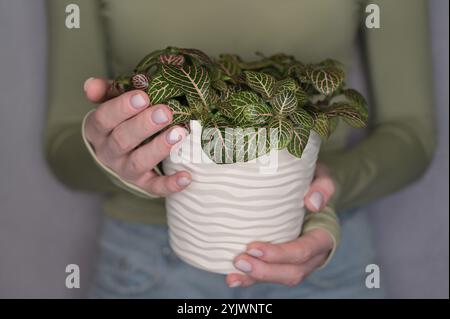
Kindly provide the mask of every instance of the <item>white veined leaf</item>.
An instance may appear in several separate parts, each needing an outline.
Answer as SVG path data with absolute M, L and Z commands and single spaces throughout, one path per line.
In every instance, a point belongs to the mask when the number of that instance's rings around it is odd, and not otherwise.
M 355 90 L 351 89 L 344 90 L 344 95 L 347 101 L 342 102 L 338 102 L 331 105 L 326 112 L 329 117 L 334 117 L 338 116 L 343 118 L 346 123 L 353 127 L 358 128 L 363 128 L 367 125 L 368 119 L 368 111 L 367 104 L 364 98 L 360 93 Z
M 314 124 L 314 121 L 312 116 L 305 110 L 301 108 L 297 108 L 294 112 L 289 115 L 289 117 L 293 123 L 294 125 L 308 128 L 312 128 Z
M 166 81 L 170 83 L 171 85 L 180 89 L 188 96 L 200 99 L 205 106 L 207 106 L 207 96 L 210 86 L 210 79 L 206 68 L 197 64 L 185 65 L 181 67 L 170 65 L 162 65 L 162 74 Z
M 236 56 L 228 54 L 224 54 L 222 55 L 221 55 L 219 60 L 217 63 L 224 74 L 226 74 L 228 77 L 233 78 L 239 74 L 241 73 L 241 68 L 240 68 L 238 59 Z
M 291 140 L 293 127 L 292 123 L 288 120 L 281 117 L 279 117 L 274 120 L 268 125 L 269 130 L 270 142 L 272 148 L 281 149 L 285 148 Z
M 234 161 L 234 154 L 233 131 L 226 118 L 218 114 L 208 119 L 202 123 L 202 131 L 201 144 L 203 150 L 212 161 L 218 164 L 233 163 Z
M 297 107 L 297 99 L 294 91 L 282 91 L 274 96 L 270 101 L 271 104 L 274 110 L 279 114 L 287 115 L 293 112 L 294 112 Z
M 338 116 L 343 118 L 345 122 L 346 122 L 351 126 L 357 128 L 364 128 L 367 123 L 367 117 L 362 114 L 359 109 L 352 105 L 345 103 L 336 103 L 331 105 L 327 111 L 327 115 L 331 117 Z
M 275 85 L 275 93 L 278 93 L 286 90 L 289 91 L 296 91 L 300 88 L 299 87 L 297 83 L 294 79 L 288 77 L 282 80 L 277 81 Z
M 304 106 L 308 101 L 309 97 L 307 93 L 301 88 L 300 88 L 295 92 L 298 104 L 298 106 Z
M 321 93 L 328 96 L 335 92 L 341 85 L 344 79 L 344 75 L 342 71 L 336 68 L 325 66 L 327 67 L 317 67 L 308 72 L 308 74 L 313 85 L 316 90 Z
M 147 73 L 148 70 L 154 65 L 158 63 L 160 55 L 165 53 L 165 50 L 158 50 L 150 53 L 145 56 L 137 65 L 134 70 L 135 73 Z
M 267 128 L 255 128 L 234 128 L 234 148 L 235 154 L 234 158 L 235 162 L 245 162 L 250 161 L 269 152 L 270 148 L 268 143 Z
M 312 129 L 316 132 L 321 136 L 323 140 L 327 140 L 329 138 L 330 134 L 330 124 L 328 116 L 324 113 L 316 113 L 314 119 L 314 125 Z
M 264 124 L 273 117 L 272 113 L 269 106 L 255 93 L 250 91 L 241 91 L 232 94 L 227 102 L 232 107 L 233 111 L 233 122 L 240 126 L 257 125 Z
M 182 92 L 179 88 L 175 87 L 168 82 L 164 78 L 161 74 L 157 74 L 150 83 L 147 91 L 148 97 L 149 95 L 150 103 L 153 105 L 160 103 L 174 97 L 178 96 L 182 94 Z
M 254 90 L 261 94 L 266 98 L 272 98 L 274 90 L 276 81 L 274 77 L 268 74 L 260 72 L 248 71 L 244 71 L 244 73 L 247 85 L 251 87 Z
M 167 106 L 171 109 L 173 116 L 173 120 L 171 124 L 174 125 L 187 123 L 190 119 L 192 114 L 190 109 L 186 106 L 180 105 L 182 104 L 178 101 L 173 99 L 167 101 Z
M 298 158 L 301 158 L 303 152 L 308 142 L 309 137 L 310 133 L 310 128 L 305 127 L 301 126 L 298 126 L 293 128 L 292 133 L 292 138 L 290 142 L 287 146 L 288 152 Z

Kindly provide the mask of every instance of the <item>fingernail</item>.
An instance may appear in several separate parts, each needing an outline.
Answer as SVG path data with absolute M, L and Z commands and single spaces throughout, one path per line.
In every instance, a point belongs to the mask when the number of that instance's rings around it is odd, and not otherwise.
M 178 185 L 183 187 L 188 185 L 192 182 L 191 181 L 189 178 L 185 177 L 181 177 L 177 179 L 177 183 Z
M 140 94 L 136 94 L 131 97 L 130 103 L 134 108 L 139 109 L 144 107 L 147 106 L 147 102 L 145 98 Z
M 323 203 L 323 197 L 321 193 L 319 192 L 314 192 L 310 197 L 310 202 L 313 207 L 317 210 L 319 210 L 321 207 Z
M 241 259 L 235 263 L 235 267 L 240 270 L 244 272 L 251 272 L 252 270 L 252 265 L 250 263 L 246 261 Z
M 87 79 L 84 83 L 83 87 L 84 91 L 87 91 L 87 88 L 89 84 L 92 80 L 95 80 L 93 79 L 95 78 L 91 77 Z
M 247 254 L 252 256 L 255 257 L 261 257 L 263 256 L 263 252 L 262 251 L 258 249 L 253 248 L 246 251 Z
M 181 140 L 183 136 L 179 128 L 174 128 L 166 135 L 166 139 L 169 144 L 173 145 L 180 141 Z
M 153 122 L 157 124 L 161 124 L 167 122 L 169 119 L 164 110 L 160 108 L 152 112 L 152 118 Z
M 234 281 L 236 282 L 232 282 L 229 286 L 229 288 L 235 288 L 241 286 L 241 282 L 239 281 Z

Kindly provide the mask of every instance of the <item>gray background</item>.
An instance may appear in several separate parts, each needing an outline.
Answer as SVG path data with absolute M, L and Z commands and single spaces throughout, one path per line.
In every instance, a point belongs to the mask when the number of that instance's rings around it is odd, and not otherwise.
M 41 140 L 45 114 L 46 31 L 44 1 L 0 0 L 0 221 L 0 298 L 69 297 L 81 297 L 92 270 L 92 259 L 95 255 L 95 239 L 99 223 L 100 211 L 99 199 L 91 195 L 71 192 L 58 184 L 50 173 L 43 158 Z M 422 179 L 401 192 L 384 199 L 371 206 L 371 214 L 376 236 L 381 269 L 381 284 L 386 287 L 392 298 L 449 298 L 449 242 L 448 197 L 449 179 L 448 126 L 449 99 L 448 26 L 449 2 L 445 0 L 430 0 L 432 43 L 435 77 L 435 91 L 439 130 L 439 143 L 435 159 L 430 169 Z M 81 269 L 82 289 L 65 289 L 65 266 L 70 263 L 80 264 Z

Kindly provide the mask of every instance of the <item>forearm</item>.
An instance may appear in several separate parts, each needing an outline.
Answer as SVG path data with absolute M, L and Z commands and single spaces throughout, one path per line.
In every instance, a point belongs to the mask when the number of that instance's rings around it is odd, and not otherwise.
M 427 2 L 422 0 L 399 0 L 393 1 L 373 0 L 381 9 L 381 29 L 368 29 L 363 25 L 364 42 L 364 58 L 367 64 L 366 70 L 371 93 L 369 119 L 371 123 L 371 130 L 369 136 L 357 146 L 337 154 L 329 154 L 321 159 L 329 168 L 336 182 L 337 190 L 333 202 L 338 212 L 365 204 L 398 190 L 415 180 L 425 171 L 432 158 L 436 142 L 435 122 L 433 109 L 431 63 L 427 16 Z
M 50 167 L 58 179 L 66 185 L 75 189 L 81 189 L 90 191 L 109 192 L 117 188 L 93 160 L 85 146 L 81 136 L 81 123 L 77 123 L 72 125 L 66 125 L 59 128 L 53 128 L 46 134 L 45 155 Z

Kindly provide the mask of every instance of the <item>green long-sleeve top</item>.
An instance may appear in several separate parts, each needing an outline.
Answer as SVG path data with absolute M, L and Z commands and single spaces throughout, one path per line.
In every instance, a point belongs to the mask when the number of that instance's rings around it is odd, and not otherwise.
M 346 146 L 350 129 L 345 123 L 340 122 L 335 133 L 322 147 L 319 159 L 328 165 L 339 189 L 332 204 L 320 214 L 308 214 L 305 224 L 306 228 L 323 227 L 333 234 L 336 242 L 339 235 L 337 220 L 333 207 L 340 211 L 367 203 L 399 189 L 414 180 L 424 171 L 432 156 L 435 140 L 433 117 L 426 2 L 418 0 L 369 1 L 379 5 L 381 29 L 368 29 L 364 26 L 366 2 L 361 0 L 282 0 L 233 0 L 221 1 L 199 0 L 183 1 L 179 0 L 129 1 L 50 0 L 48 4 L 50 41 L 49 64 L 49 105 L 45 144 L 46 154 L 51 167 L 60 180 L 73 188 L 108 193 L 105 211 L 116 217 L 151 223 L 165 223 L 164 199 L 141 198 L 112 182 L 112 178 L 99 167 L 89 154 L 80 134 L 80 127 L 83 117 L 94 106 L 87 102 L 82 89 L 83 81 L 92 76 L 110 78 L 118 74 L 129 73 L 140 58 L 150 51 L 171 46 L 199 48 L 212 55 L 226 52 L 239 54 L 245 59 L 252 59 L 256 50 L 268 55 L 280 52 L 291 54 L 305 62 L 316 62 L 330 57 L 343 62 L 348 69 L 354 58 L 352 53 L 357 34 L 362 30 L 364 59 L 366 63 L 371 95 L 370 130 L 366 139 L 350 149 Z M 79 5 L 81 17 L 79 29 L 68 29 L 65 25 L 66 15 L 65 8 L 71 2 Z

